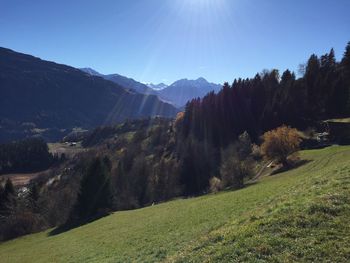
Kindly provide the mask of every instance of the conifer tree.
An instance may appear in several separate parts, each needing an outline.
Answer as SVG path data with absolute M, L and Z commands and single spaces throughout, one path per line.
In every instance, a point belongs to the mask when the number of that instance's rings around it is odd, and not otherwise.
M 107 158 L 102 159 L 98 157 L 91 161 L 86 170 L 83 176 L 81 183 L 81 187 L 80 192 L 77 199 L 76 208 L 78 219 L 87 219 L 96 215 L 100 212 L 105 210 L 111 208 L 112 202 L 111 183 L 110 176 L 110 172 L 108 168 L 108 163 Z
M 344 85 L 344 89 L 346 94 L 344 95 L 347 99 L 346 104 L 346 114 L 349 115 L 350 115 L 350 42 L 348 42 L 341 64 L 342 64 L 342 72 Z

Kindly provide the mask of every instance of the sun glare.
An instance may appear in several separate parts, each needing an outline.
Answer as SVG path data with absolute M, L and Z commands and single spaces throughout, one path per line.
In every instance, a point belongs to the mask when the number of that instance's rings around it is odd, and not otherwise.
M 191 11 L 195 10 L 199 11 L 203 11 L 203 9 L 213 9 L 211 10 L 219 9 L 223 8 L 223 7 L 227 2 L 227 0 L 183 0 L 179 0 L 181 1 L 177 1 L 183 8 L 188 10 Z

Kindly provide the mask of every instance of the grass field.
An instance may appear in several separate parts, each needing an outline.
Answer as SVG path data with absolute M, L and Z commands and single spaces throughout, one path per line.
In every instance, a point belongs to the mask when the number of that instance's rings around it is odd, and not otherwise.
M 77 146 L 72 146 L 68 143 L 48 143 L 48 145 L 50 153 L 55 154 L 57 154 L 59 157 L 61 154 L 65 154 L 67 158 L 68 157 L 72 157 L 78 153 L 79 153 L 86 150 L 82 147 L 80 142 L 79 142 L 75 145 Z
M 43 174 L 48 171 L 40 171 L 42 172 L 28 173 L 23 173 L 5 174 L 1 175 L 1 179 L 5 179 L 6 180 L 9 178 L 13 184 L 15 186 L 19 187 L 27 185 L 31 182 L 30 181 L 38 177 L 42 174 Z
M 0 262 L 159 262 L 270 262 L 350 262 L 350 146 L 334 146 L 325 149 L 305 151 L 301 153 L 301 158 L 311 161 L 296 169 L 272 176 L 262 178 L 256 183 L 238 191 L 225 192 L 189 199 L 182 199 L 132 211 L 117 212 L 107 217 L 67 232 L 52 236 L 45 232 L 31 235 L 0 244 Z

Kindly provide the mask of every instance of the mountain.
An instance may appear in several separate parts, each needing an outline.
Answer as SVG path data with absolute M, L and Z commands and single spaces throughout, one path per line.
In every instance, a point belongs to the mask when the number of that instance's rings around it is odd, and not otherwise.
M 190 100 L 194 98 L 201 97 L 205 96 L 208 92 L 213 91 L 217 92 L 223 87 L 219 84 L 209 83 L 205 78 L 199 78 L 195 80 L 182 79 L 175 82 L 169 86 L 163 89 L 158 91 L 158 95 L 162 100 L 171 102 L 174 105 L 178 107 L 182 107 Z
M 104 75 L 102 74 L 101 74 L 95 70 L 91 68 L 80 68 L 80 70 L 85 71 L 83 72 L 90 74 L 88 75 L 98 76 L 102 77 Z
M 151 83 L 146 85 L 148 86 L 148 87 L 153 89 L 154 90 L 158 90 L 156 91 L 164 89 L 168 87 L 169 86 L 163 83 L 155 84 Z
M 181 108 L 190 100 L 194 98 L 201 97 L 205 96 L 208 92 L 213 91 L 217 92 L 223 87 L 219 84 L 209 83 L 205 78 L 199 78 L 195 80 L 182 79 L 175 82 L 169 86 L 163 83 L 157 84 L 153 84 L 151 83 L 146 85 L 135 80 L 118 74 L 112 74 L 106 75 L 102 74 L 91 68 L 81 68 L 79 69 L 90 75 L 95 76 L 99 76 L 107 80 L 113 81 L 115 83 L 127 89 L 131 89 L 138 92 L 142 94 L 150 94 L 157 95 L 164 102 L 172 104 L 176 107 Z
M 98 126 L 122 121 L 126 119 L 155 116 L 173 117 L 178 111 L 171 105 L 160 101 L 156 95 L 146 95 L 125 89 L 121 86 L 98 76 L 85 73 L 78 69 L 68 66 L 47 61 L 31 56 L 0 47 L 0 142 L 12 140 L 35 135 L 40 135 L 49 140 L 56 140 L 61 138 L 74 128 L 79 127 L 86 129 Z
M 93 69 L 89 68 L 82 68 L 79 70 L 81 70 L 91 75 L 95 76 L 99 76 L 105 79 L 113 82 L 127 89 L 131 89 L 139 93 L 144 94 L 154 94 L 155 96 L 156 92 L 152 89 L 150 88 L 146 85 L 142 83 L 138 82 L 131 78 L 126 77 L 118 74 L 111 74 L 105 75 L 98 72 Z

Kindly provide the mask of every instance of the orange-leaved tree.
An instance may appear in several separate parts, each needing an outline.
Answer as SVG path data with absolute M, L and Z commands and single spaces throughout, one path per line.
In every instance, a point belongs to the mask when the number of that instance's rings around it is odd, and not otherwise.
M 263 138 L 263 143 L 261 146 L 261 150 L 264 156 L 271 160 L 274 160 L 278 162 L 283 164 L 284 166 L 288 164 L 287 159 L 290 154 L 297 152 L 300 148 L 301 138 L 297 129 L 284 125 L 268 132 L 264 133 Z

